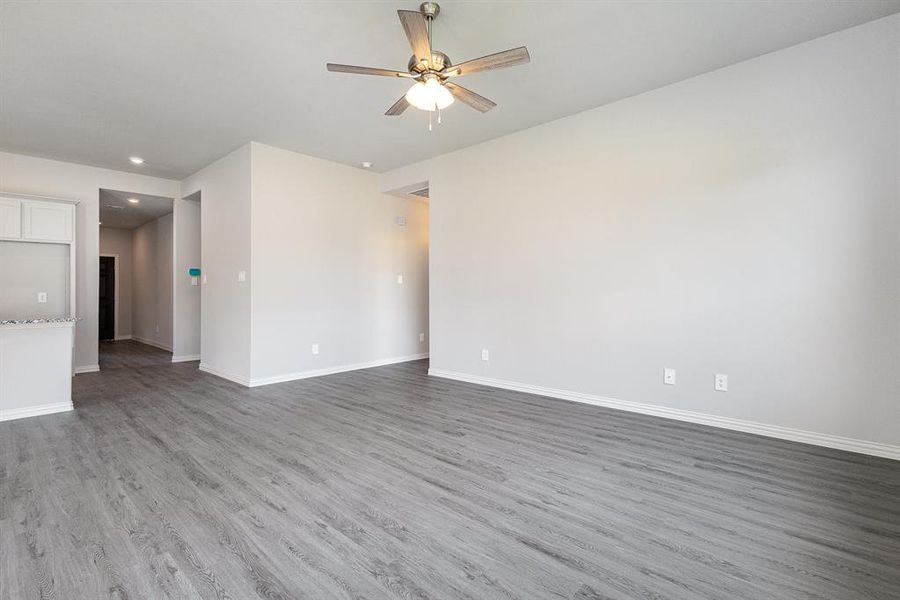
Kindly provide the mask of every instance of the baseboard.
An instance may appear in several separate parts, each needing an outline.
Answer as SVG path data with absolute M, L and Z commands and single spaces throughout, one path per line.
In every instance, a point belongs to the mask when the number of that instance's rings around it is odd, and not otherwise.
M 253 378 L 250 380 L 249 387 L 254 387 L 297 380 L 357 370 L 377 367 L 423 359 L 429 357 L 428 352 L 412 355 L 382 359 L 360 363 L 351 364 L 306 371 L 290 373 L 282 375 L 259 378 Z
M 63 402 L 16 409 L 0 409 L 0 421 L 5 421 L 69 411 L 74 409 L 72 402 Z
M 75 374 L 81 374 L 95 372 L 99 372 L 100 368 L 99 364 L 92 364 L 94 365 L 76 366 L 74 367 L 73 372 Z
M 173 355 L 171 361 L 171 362 L 175 363 L 184 362 L 199 361 L 201 357 L 198 353 L 195 355 L 187 355 L 177 356 Z
M 119 335 L 121 336 L 116 336 L 113 341 L 121 341 L 130 340 L 132 339 L 132 335 Z
M 886 444 L 831 435 L 737 419 L 634 402 L 576 392 L 466 374 L 436 369 L 429 369 L 429 375 L 437 377 L 572 401 L 626 411 L 716 427 L 764 436 L 897 460 L 900 460 L 900 447 Z
M 155 347 L 164 350 L 168 352 L 172 352 L 172 348 L 161 343 L 148 339 L 135 336 L 131 335 L 130 339 L 137 342 Z
M 201 362 L 199 366 L 199 370 L 212 375 L 237 383 L 246 387 L 250 387 L 250 379 L 231 374 L 209 366 Z

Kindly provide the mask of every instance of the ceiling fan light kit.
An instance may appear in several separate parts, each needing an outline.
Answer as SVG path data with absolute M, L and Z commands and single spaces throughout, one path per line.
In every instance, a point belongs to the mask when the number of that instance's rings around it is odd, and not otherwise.
M 440 112 L 458 100 L 481 112 L 486 112 L 496 106 L 494 102 L 450 81 L 450 78 L 486 70 L 508 67 L 531 62 L 526 46 L 511 49 L 454 65 L 445 53 L 432 49 L 432 23 L 441 11 L 437 2 L 423 2 L 418 11 L 398 10 L 398 15 L 414 54 L 408 62 L 407 72 L 376 68 L 330 63 L 326 64 L 328 71 L 414 79 L 416 83 L 384 113 L 389 116 L 399 116 L 410 106 L 429 112 L 429 130 L 431 126 L 431 113 L 437 111 L 440 124 Z

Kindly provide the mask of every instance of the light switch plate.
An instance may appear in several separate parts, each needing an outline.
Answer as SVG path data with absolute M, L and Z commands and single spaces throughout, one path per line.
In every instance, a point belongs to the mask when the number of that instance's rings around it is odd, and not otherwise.
M 482 349 L 481 354 L 481 358 L 484 362 L 489 360 L 489 350 L 487 349 Z
M 425 340 L 425 334 L 423 333 L 419 333 L 419 340 L 420 342 L 424 342 Z
M 723 391 L 723 392 L 728 390 L 728 379 L 727 375 L 723 374 L 716 374 L 714 382 L 716 391 Z
M 407 220 L 405 216 L 398 216 L 396 219 L 396 224 L 399 226 L 406 226 L 407 222 Z
M 191 285 L 193 286 L 197 286 L 198 284 L 198 277 L 194 276 L 192 277 L 191 278 Z
M 311 352 L 314 356 L 319 354 L 319 344 L 314 342 L 311 346 Z
M 246 271 L 242 270 L 238 272 L 238 281 L 241 282 L 245 282 L 246 280 Z
M 676 385 L 676 370 L 671 368 L 664 368 L 664 384 L 669 385 Z
M 404 280 L 403 276 L 402 274 L 398 274 L 397 279 L 397 283 L 402 285 Z
M 40 303 L 46 303 L 47 301 L 47 293 L 45 292 L 39 292 L 37 295 L 37 302 Z

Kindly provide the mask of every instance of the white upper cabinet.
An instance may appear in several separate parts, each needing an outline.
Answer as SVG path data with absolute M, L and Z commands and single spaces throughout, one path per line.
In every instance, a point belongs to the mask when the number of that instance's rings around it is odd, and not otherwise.
M 0 197 L 0 238 L 6 238 L 19 239 L 21 236 L 21 200 L 14 198 Z
M 63 203 L 27 200 L 22 200 L 21 205 L 21 239 L 28 240 L 69 243 L 73 241 L 75 205 Z

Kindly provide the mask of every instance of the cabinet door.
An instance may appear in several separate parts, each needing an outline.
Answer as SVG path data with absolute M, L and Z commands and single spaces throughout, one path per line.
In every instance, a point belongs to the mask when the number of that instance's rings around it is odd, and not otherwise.
M 71 242 L 73 238 L 74 214 L 74 205 L 61 203 L 25 200 L 22 203 L 22 238 L 29 240 L 64 242 Z
M 0 197 L 0 238 L 6 238 L 19 239 L 21 236 L 21 200 L 14 198 L 10 198 Z

